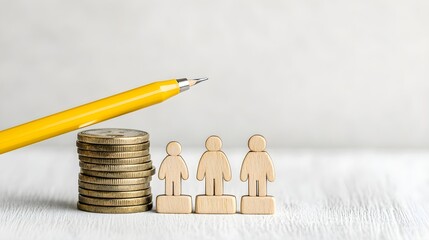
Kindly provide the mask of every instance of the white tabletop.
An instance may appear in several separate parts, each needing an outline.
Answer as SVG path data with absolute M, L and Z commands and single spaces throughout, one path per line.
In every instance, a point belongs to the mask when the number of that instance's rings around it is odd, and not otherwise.
M 429 239 L 429 152 L 417 151 L 326 150 L 273 150 L 269 151 L 273 159 L 277 175 L 276 182 L 268 184 L 268 193 L 277 199 L 276 215 L 268 216 L 242 215 L 238 213 L 233 215 L 164 215 L 151 212 L 117 215 L 87 213 L 76 209 L 78 193 L 77 188 L 77 176 L 79 171 L 77 155 L 73 146 L 66 148 L 40 148 L 33 146 L 0 155 L 0 239 L 7 239 L 160 239 L 201 239 L 205 238 L 216 239 L 365 239 Z M 238 179 L 241 162 L 247 149 L 231 149 L 225 151 L 230 161 L 233 173 L 233 179 L 225 185 L 225 193 L 236 195 L 239 208 L 239 198 L 247 192 L 247 185 Z M 195 177 L 197 164 L 203 149 L 184 149 L 183 156 L 189 167 L 190 178 L 183 183 L 183 193 L 194 196 L 203 193 L 205 183 L 197 181 Z M 151 184 L 154 196 L 160 194 L 164 188 L 163 182 L 154 177 Z M 151 148 L 153 163 L 158 167 L 164 155 L 163 150 Z

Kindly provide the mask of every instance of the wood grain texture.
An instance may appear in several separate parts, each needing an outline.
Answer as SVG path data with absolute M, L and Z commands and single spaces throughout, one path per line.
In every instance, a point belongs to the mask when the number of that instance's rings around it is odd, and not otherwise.
M 159 175 L 159 179 L 161 180 L 165 179 L 165 195 L 159 195 L 156 199 L 156 211 L 159 213 L 192 213 L 192 200 L 191 196 L 183 195 L 181 193 L 181 187 L 182 183 L 181 180 L 184 179 L 185 180 L 189 178 L 189 173 L 184 159 L 180 156 L 181 152 L 181 146 L 179 142 L 174 141 L 167 143 L 166 149 L 167 155 L 162 162 L 160 166 Z
M 76 209 L 78 193 L 77 178 L 79 170 L 74 144 L 70 144 L 66 149 L 53 148 L 45 149 L 37 145 L 0 155 L 0 239 L 157 239 L 323 239 L 429 239 L 429 151 L 342 151 L 279 150 L 268 149 L 276 167 L 276 181 L 268 185 L 268 193 L 276 198 L 276 214 L 264 216 L 236 214 L 230 215 L 201 215 L 197 214 L 175 215 L 156 214 L 154 211 L 127 215 L 111 215 L 82 212 Z M 242 149 L 223 149 L 229 158 L 233 175 L 238 176 L 243 158 L 247 150 L 244 144 Z M 204 149 L 200 148 L 192 150 L 185 148 L 182 155 L 187 162 L 190 176 L 195 174 L 199 158 Z M 239 177 L 234 177 L 225 187 L 225 191 L 240 197 L 247 194 L 247 184 L 240 181 Z M 194 179 L 182 183 L 191 196 L 204 192 L 204 185 Z M 164 182 L 154 178 L 151 183 L 153 196 L 164 192 Z M 154 166 L 158 166 L 165 155 L 164 149 L 152 148 Z
M 222 140 L 217 136 L 212 135 L 208 137 L 205 143 L 206 150 L 202 155 L 199 162 L 197 170 L 197 174 L 196 178 L 200 181 L 205 180 L 205 195 L 210 196 L 222 196 L 224 192 L 224 180 L 228 182 L 231 180 L 232 176 L 230 164 L 226 155 L 221 149 L 222 145 Z
M 181 184 L 182 186 L 181 179 L 187 180 L 189 178 L 189 174 L 187 166 L 184 160 L 180 155 L 181 151 L 181 145 L 177 142 L 173 141 L 169 142 L 166 148 L 167 155 L 162 162 L 159 169 L 158 177 L 161 181 L 165 179 L 165 195 L 170 196 L 177 196 L 181 195 Z
M 272 160 L 266 150 L 267 145 L 266 140 L 262 135 L 257 134 L 250 137 L 248 143 L 249 150 L 244 159 L 241 167 L 240 176 L 240 181 L 248 181 L 248 196 L 243 196 L 241 199 L 241 207 L 240 212 L 244 214 L 274 214 L 275 210 L 275 199 L 271 196 L 267 196 L 267 180 L 271 182 L 275 181 L 275 172 Z
M 198 165 L 196 178 L 200 181 L 205 180 L 205 195 L 197 195 L 195 201 L 195 213 L 210 214 L 229 214 L 236 213 L 236 200 L 235 196 L 229 195 L 224 195 L 224 181 L 230 181 L 232 177 L 230 164 L 226 155 L 221 149 L 222 147 L 222 141 L 220 137 L 213 135 L 208 137 L 205 143 L 206 150 L 201 157 Z
M 202 214 L 235 214 L 237 211 L 236 204 L 236 200 L 235 196 L 231 195 L 222 195 L 220 196 L 216 195 L 212 196 L 202 195 L 198 195 L 195 200 L 196 204 L 195 205 L 195 213 Z
M 192 197 L 187 195 L 158 195 L 156 199 L 156 211 L 157 213 L 174 214 L 187 214 L 192 213 Z
M 275 198 L 271 196 L 242 196 L 241 201 L 241 205 L 240 212 L 243 214 L 274 214 L 275 212 Z

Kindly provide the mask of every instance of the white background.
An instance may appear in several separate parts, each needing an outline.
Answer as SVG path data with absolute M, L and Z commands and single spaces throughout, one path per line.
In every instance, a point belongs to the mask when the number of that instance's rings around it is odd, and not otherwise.
M 429 147 L 429 1 L 382 0 L 347 1 L 275 0 L 269 1 L 229 0 L 207 1 L 97 1 L 93 0 L 69 1 L 40 0 L 16 1 L 0 0 L 0 129 L 2 129 L 157 80 L 186 77 L 210 77 L 210 81 L 160 105 L 118 118 L 92 127 L 123 127 L 147 130 L 154 146 L 163 147 L 168 140 L 180 140 L 184 147 L 201 146 L 209 134 L 220 134 L 226 147 L 245 147 L 247 139 L 253 132 L 266 135 L 270 147 Z M 76 136 L 74 132 L 37 145 L 73 145 Z
M 239 198 L 247 193 L 247 184 L 238 179 L 241 163 L 247 151 L 246 142 L 251 133 L 260 133 L 266 136 L 277 175 L 276 182 L 268 184 L 268 193 L 276 198 L 276 214 L 272 216 L 235 215 L 166 215 L 150 212 L 128 215 L 93 214 L 76 210 L 79 165 L 75 145 L 77 131 L 25 148 L 0 155 L 0 238 L 13 239 L 265 239 L 429 239 L 429 151 L 429 1 L 363 0 L 345 1 L 287 0 L 188 0 L 183 1 L 37 0 L 0 0 L 0 130 L 157 80 L 186 77 L 211 77 L 209 81 L 167 102 L 90 127 L 123 127 L 147 130 L 151 135 L 151 153 L 153 164 L 158 168 L 165 155 L 164 146 L 169 140 L 180 140 L 183 148 L 182 155 L 188 165 L 190 176 L 183 184 L 183 193 L 194 196 L 203 193 L 204 183 L 195 179 L 197 163 L 204 150 L 203 143 L 209 134 L 222 136 L 234 178 L 225 185 L 225 193 L 236 195 L 239 210 Z M 153 196 L 163 193 L 165 183 L 154 176 L 151 183 Z M 427 148 L 400 150 L 395 148 Z

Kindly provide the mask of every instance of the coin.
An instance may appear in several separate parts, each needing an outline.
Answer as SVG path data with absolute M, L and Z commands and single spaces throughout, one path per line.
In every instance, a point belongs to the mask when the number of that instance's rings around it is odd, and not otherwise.
M 81 173 L 85 175 L 90 176 L 105 178 L 118 179 L 127 179 L 140 178 L 149 177 L 155 174 L 155 170 L 153 167 L 152 169 L 144 171 L 120 172 L 108 172 L 94 171 L 83 169 L 81 169 Z
M 109 164 L 120 165 L 139 164 L 144 163 L 150 161 L 150 154 L 147 155 L 142 157 L 130 158 L 124 158 L 120 159 L 116 158 L 107 158 L 109 159 L 103 158 L 96 158 L 81 156 L 79 156 L 80 161 L 88 163 L 97 164 Z
M 153 205 L 153 203 L 151 202 L 143 205 L 131 206 L 113 207 L 99 206 L 95 206 L 77 202 L 77 208 L 84 211 L 98 213 L 112 213 L 110 214 L 119 213 L 131 213 L 144 212 L 152 209 Z
M 137 184 L 146 183 L 150 182 L 152 178 L 150 176 L 148 177 L 138 178 L 118 179 L 112 179 L 96 177 L 89 176 L 81 174 L 79 174 L 79 180 L 83 181 L 84 182 L 97 184 L 106 185 L 122 185 Z
M 98 158 L 128 158 L 141 157 L 145 156 L 149 154 L 149 149 L 139 151 L 127 152 L 117 152 L 97 151 L 91 151 L 78 149 L 78 154 L 82 156 Z
M 103 129 L 94 129 L 83 131 L 78 134 L 78 141 L 87 143 L 100 144 L 112 145 L 125 144 L 136 144 L 146 142 L 149 140 L 149 134 L 146 132 L 138 130 L 126 129 L 108 128 Z
M 80 162 L 79 165 L 82 169 L 94 171 L 116 172 L 142 171 L 152 169 L 152 162 L 150 161 L 142 164 L 122 165 L 116 165 L 96 164 L 91 164 L 83 162 Z
M 151 194 L 151 189 L 150 187 L 146 189 L 134 191 L 117 192 L 103 191 L 95 191 L 86 189 L 79 187 L 79 193 L 82 195 L 90 197 L 103 198 L 131 198 L 147 196 L 147 195 Z
M 149 142 L 145 142 L 140 144 L 136 144 L 118 145 L 114 145 L 96 144 L 92 144 L 76 141 L 76 145 L 79 149 L 93 151 L 124 152 L 145 150 L 149 148 L 150 144 Z
M 120 185 L 104 185 L 89 183 L 79 180 L 78 183 L 79 187 L 86 189 L 100 191 L 122 192 L 127 191 L 133 191 L 146 189 L 150 187 L 150 186 L 149 182 L 140 184 Z
M 81 203 L 99 206 L 133 206 L 137 205 L 146 204 L 152 202 L 152 195 L 144 196 L 146 197 L 126 198 L 119 199 L 103 198 L 98 198 L 88 197 L 81 195 L 79 195 L 79 202 Z

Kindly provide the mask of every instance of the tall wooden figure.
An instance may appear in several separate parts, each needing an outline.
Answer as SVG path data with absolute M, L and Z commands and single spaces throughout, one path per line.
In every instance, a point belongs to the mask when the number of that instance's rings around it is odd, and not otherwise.
M 195 213 L 203 213 L 226 214 L 236 213 L 236 201 L 235 196 L 223 194 L 223 180 L 230 181 L 232 177 L 229 162 L 225 154 L 221 151 L 222 143 L 221 139 L 217 136 L 211 136 L 206 140 L 205 145 L 207 150 L 200 159 L 197 171 L 197 179 L 201 181 L 205 178 L 205 195 L 197 195 L 196 200 Z
M 181 145 L 177 142 L 174 141 L 167 144 L 166 151 L 168 155 L 162 162 L 159 171 L 159 179 L 165 179 L 165 195 L 161 195 L 157 196 L 156 201 L 156 211 L 159 213 L 192 213 L 192 201 L 191 196 L 185 195 L 181 195 L 181 179 L 187 180 L 189 176 L 188 170 L 186 164 L 183 159 L 180 155 L 181 151 Z
M 241 213 L 246 214 L 274 214 L 275 210 L 275 199 L 271 196 L 267 196 L 267 180 L 271 182 L 275 181 L 275 174 L 273 164 L 269 154 L 265 151 L 266 147 L 266 141 L 264 137 L 260 135 L 253 135 L 248 142 L 248 146 L 250 150 L 245 157 L 241 168 L 240 177 L 241 181 L 248 181 L 248 196 L 243 196 L 241 200 Z

